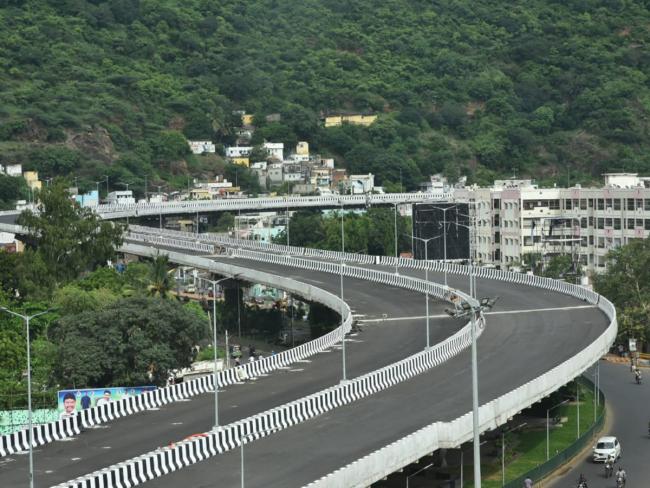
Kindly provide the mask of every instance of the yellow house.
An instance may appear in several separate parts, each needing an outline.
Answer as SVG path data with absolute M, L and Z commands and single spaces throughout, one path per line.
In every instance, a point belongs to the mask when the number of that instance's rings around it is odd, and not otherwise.
M 349 114 L 351 115 L 345 115 L 325 116 L 325 127 L 339 126 L 345 123 L 356 125 L 370 126 L 376 119 L 378 117 L 375 115 Z
M 297 144 L 296 149 L 296 154 L 299 155 L 305 156 L 309 156 L 309 146 L 308 142 L 303 141 L 299 141 Z
M 251 114 L 243 114 L 241 115 L 242 125 L 245 126 L 253 125 L 254 116 Z
M 27 171 L 23 173 L 23 177 L 29 187 L 33 190 L 42 190 L 42 182 L 38 178 L 38 171 Z
M 200 188 L 195 188 L 190 191 L 190 196 L 192 199 L 199 200 L 208 200 L 212 199 L 212 195 L 208 189 Z
M 233 157 L 235 158 L 231 158 L 233 163 L 239 165 L 247 167 L 249 167 L 250 163 L 250 161 L 248 157 Z

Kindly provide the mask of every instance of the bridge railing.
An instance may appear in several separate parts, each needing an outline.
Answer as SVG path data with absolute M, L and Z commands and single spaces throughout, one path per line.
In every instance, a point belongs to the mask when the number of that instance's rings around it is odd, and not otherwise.
M 472 413 L 468 413 L 450 422 L 436 422 L 349 464 L 306 486 L 310 488 L 323 488 L 333 486 L 360 487 L 369 486 L 376 481 L 440 448 L 454 448 L 471 439 L 473 435 Z M 481 406 L 479 410 L 480 432 L 492 429 L 507 422 L 510 418 L 536 402 L 549 395 L 574 378 L 580 375 L 603 356 L 616 338 L 617 330 L 616 310 L 612 303 L 603 297 L 595 294 L 587 300 L 594 304 L 609 318 L 610 323 L 606 330 L 592 343 L 574 356 L 547 372 L 511 391 Z M 574 285 L 568 287 L 558 283 L 558 289 L 569 295 L 585 299 L 582 292 Z M 547 283 L 532 276 L 524 280 L 527 285 L 534 286 Z
M 361 206 L 401 203 L 413 203 L 431 200 L 444 200 L 453 198 L 453 193 L 434 194 L 430 193 L 396 193 L 390 194 L 341 195 L 300 197 L 296 196 L 255 198 L 228 198 L 213 200 L 192 200 L 157 203 L 117 204 L 107 204 L 95 206 L 95 211 L 104 218 L 119 218 L 129 216 L 148 216 L 162 214 L 186 213 L 233 210 L 254 210 L 281 209 L 289 206 L 293 208 L 314 207 Z
M 279 431 L 388 388 L 438 365 L 457 354 L 471 343 L 471 325 L 469 323 L 452 336 L 431 348 L 372 372 L 305 397 L 220 428 L 217 432 L 212 431 L 192 440 L 183 441 L 175 445 L 159 449 L 138 457 L 59 485 L 58 488 L 87 488 L 99 486 L 134 486 L 240 446 L 244 439 L 265 437 L 270 432 Z M 481 334 L 484 329 L 484 319 L 479 316 L 477 334 Z M 421 282 L 416 288 L 425 288 Z
M 122 417 L 196 395 L 214 390 L 214 375 L 207 375 L 185 382 L 131 396 L 84 410 L 71 417 L 54 422 L 33 426 L 33 447 L 80 434 L 84 429 Z M 341 341 L 342 335 L 350 331 L 353 319 L 348 305 L 332 294 L 316 287 L 285 278 L 256 271 L 254 276 L 265 281 L 306 296 L 335 309 L 346 317 L 343 324 L 327 334 L 296 347 L 262 359 L 220 372 L 217 378 L 218 385 L 222 387 L 239 382 L 243 378 L 256 377 L 289 365 L 326 349 Z M 0 437 L 0 458 L 29 448 L 29 428 L 12 433 Z M 195 256 L 183 256 L 174 258 L 182 264 L 205 267 L 207 269 L 215 268 L 216 264 L 212 261 Z M 127 246 L 125 251 L 145 253 L 152 256 L 158 253 L 158 249 Z M 246 277 L 246 268 L 236 270 L 242 277 Z M 186 243 L 182 243 L 180 248 L 185 249 Z M 175 254 L 169 252 L 171 260 Z

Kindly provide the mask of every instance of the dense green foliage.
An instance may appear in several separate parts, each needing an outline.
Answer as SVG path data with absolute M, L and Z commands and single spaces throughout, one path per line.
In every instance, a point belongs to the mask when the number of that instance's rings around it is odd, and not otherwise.
M 650 108 L 648 36 L 650 15 L 644 2 L 625 0 L 534 0 L 526 2 L 390 0 L 386 2 L 325 0 L 288 1 L 125 0 L 5 0 L 0 3 L 0 53 L 3 102 L 0 106 L 0 162 L 17 161 L 46 175 L 63 174 L 79 177 L 81 185 L 90 188 L 106 173 L 112 182 L 125 181 L 141 192 L 145 174 L 156 184 L 164 177 L 179 188 L 187 176 L 233 171 L 217 157 L 191 157 L 183 138 L 214 139 L 220 146 L 233 143 L 238 120 L 231 112 L 239 108 L 256 115 L 255 145 L 265 139 L 293 144 L 298 140 L 308 140 L 315 151 L 334 156 L 354 172 L 376 172 L 379 183 L 395 189 L 401 175 L 406 188 L 413 188 L 421 177 L 441 170 L 452 177 L 469 172 L 479 183 L 511 171 L 538 176 L 544 181 L 589 180 L 605 170 L 649 171 L 648 117 Z M 381 116 L 370 128 L 347 126 L 325 129 L 318 123 L 321 111 L 372 111 Z M 265 122 L 265 114 L 280 113 L 280 122 Z
M 59 349 L 55 366 L 55 375 L 64 387 L 73 387 L 77 385 L 96 387 L 125 385 L 164 384 L 171 370 L 189 366 L 193 358 L 193 348 L 207 333 L 208 322 L 193 313 L 189 313 L 178 304 L 168 300 L 157 298 L 134 297 L 120 300 L 96 310 L 89 310 L 64 317 L 57 322 L 50 334 Z
M 602 274 L 595 275 L 594 282 L 595 289 L 615 304 L 617 308 L 620 341 L 626 343 L 628 337 L 637 338 L 645 350 L 650 339 L 650 239 L 639 240 L 635 239 L 628 245 L 609 251 L 607 258 L 607 271 Z
M 395 218 L 393 209 L 381 208 L 370 208 L 365 212 L 361 213 L 353 212 L 344 212 L 344 226 L 345 252 L 395 256 Z M 342 249 L 341 216 L 340 212 L 325 214 L 318 211 L 302 210 L 294 213 L 291 217 L 289 227 L 289 245 L 339 251 Z M 411 219 L 402 217 L 398 213 L 397 218 L 397 230 L 398 252 L 411 251 Z M 287 244 L 287 234 L 285 229 L 273 241 L 279 244 Z
M 81 272 L 92 269 L 114 257 L 116 248 L 122 243 L 122 229 L 120 225 L 107 221 L 103 221 L 89 208 L 84 208 L 72 203 L 62 181 L 57 180 L 39 193 L 39 212 L 26 210 L 17 218 L 17 223 L 29 229 L 31 243 L 36 262 L 40 263 L 45 272 L 39 279 L 49 279 L 52 283 L 57 284 L 76 278 Z

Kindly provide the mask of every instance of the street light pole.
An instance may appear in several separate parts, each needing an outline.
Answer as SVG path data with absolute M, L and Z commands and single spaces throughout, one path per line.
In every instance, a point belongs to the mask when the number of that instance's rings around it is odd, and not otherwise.
M 398 251 L 397 230 L 397 203 L 395 203 L 394 206 L 394 236 L 395 256 L 396 260 L 395 269 L 395 274 L 398 274 Z
M 12 311 L 4 307 L 0 307 L 0 311 L 3 311 L 11 315 L 21 318 L 25 321 L 26 329 L 27 372 L 28 386 L 28 418 L 29 440 L 29 484 L 30 488 L 34 488 L 34 477 L 33 454 L 33 424 L 32 401 L 31 368 L 30 328 L 30 321 L 34 318 L 48 313 L 53 310 L 51 309 L 29 316 L 23 315 Z
M 209 280 L 205 278 L 198 278 L 211 284 L 213 293 L 213 318 L 213 339 L 214 361 L 213 371 L 214 389 L 214 414 L 215 422 L 213 430 L 217 431 L 219 427 L 218 391 L 218 371 L 217 332 L 216 309 L 216 285 L 221 282 L 236 277 L 227 277 L 217 280 Z
M 564 400 L 564 401 L 547 409 L 546 414 L 546 460 L 548 461 L 550 457 L 550 411 L 566 403 L 570 400 Z
M 577 378 L 576 380 L 576 397 L 577 417 L 577 438 L 581 437 L 580 436 L 580 409 L 579 388 L 579 382 Z
M 429 307 L 429 300 L 428 285 L 429 281 L 428 274 L 428 245 L 429 241 L 434 240 L 441 236 L 436 236 L 426 239 L 418 237 L 411 235 L 412 239 L 416 239 L 422 241 L 425 246 L 425 259 L 426 263 L 425 270 L 425 280 L 427 283 L 427 287 L 425 292 L 426 306 L 425 312 L 426 316 L 426 348 L 429 349 L 430 347 L 430 330 Z
M 343 206 L 341 203 L 341 247 L 342 251 L 340 267 L 340 286 L 341 308 L 341 321 L 342 343 L 342 382 L 347 382 L 346 361 L 346 348 L 345 333 L 343 329 L 345 321 L 345 314 L 344 316 L 345 308 L 344 296 L 343 273 L 344 264 L 343 255 L 345 251 L 344 217 L 343 210 Z

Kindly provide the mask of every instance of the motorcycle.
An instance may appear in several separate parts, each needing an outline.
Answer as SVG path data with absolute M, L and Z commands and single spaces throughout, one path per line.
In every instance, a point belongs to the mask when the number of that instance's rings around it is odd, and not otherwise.
M 635 377 L 636 382 L 639 386 L 641 383 L 641 376 L 640 374 L 636 374 Z

